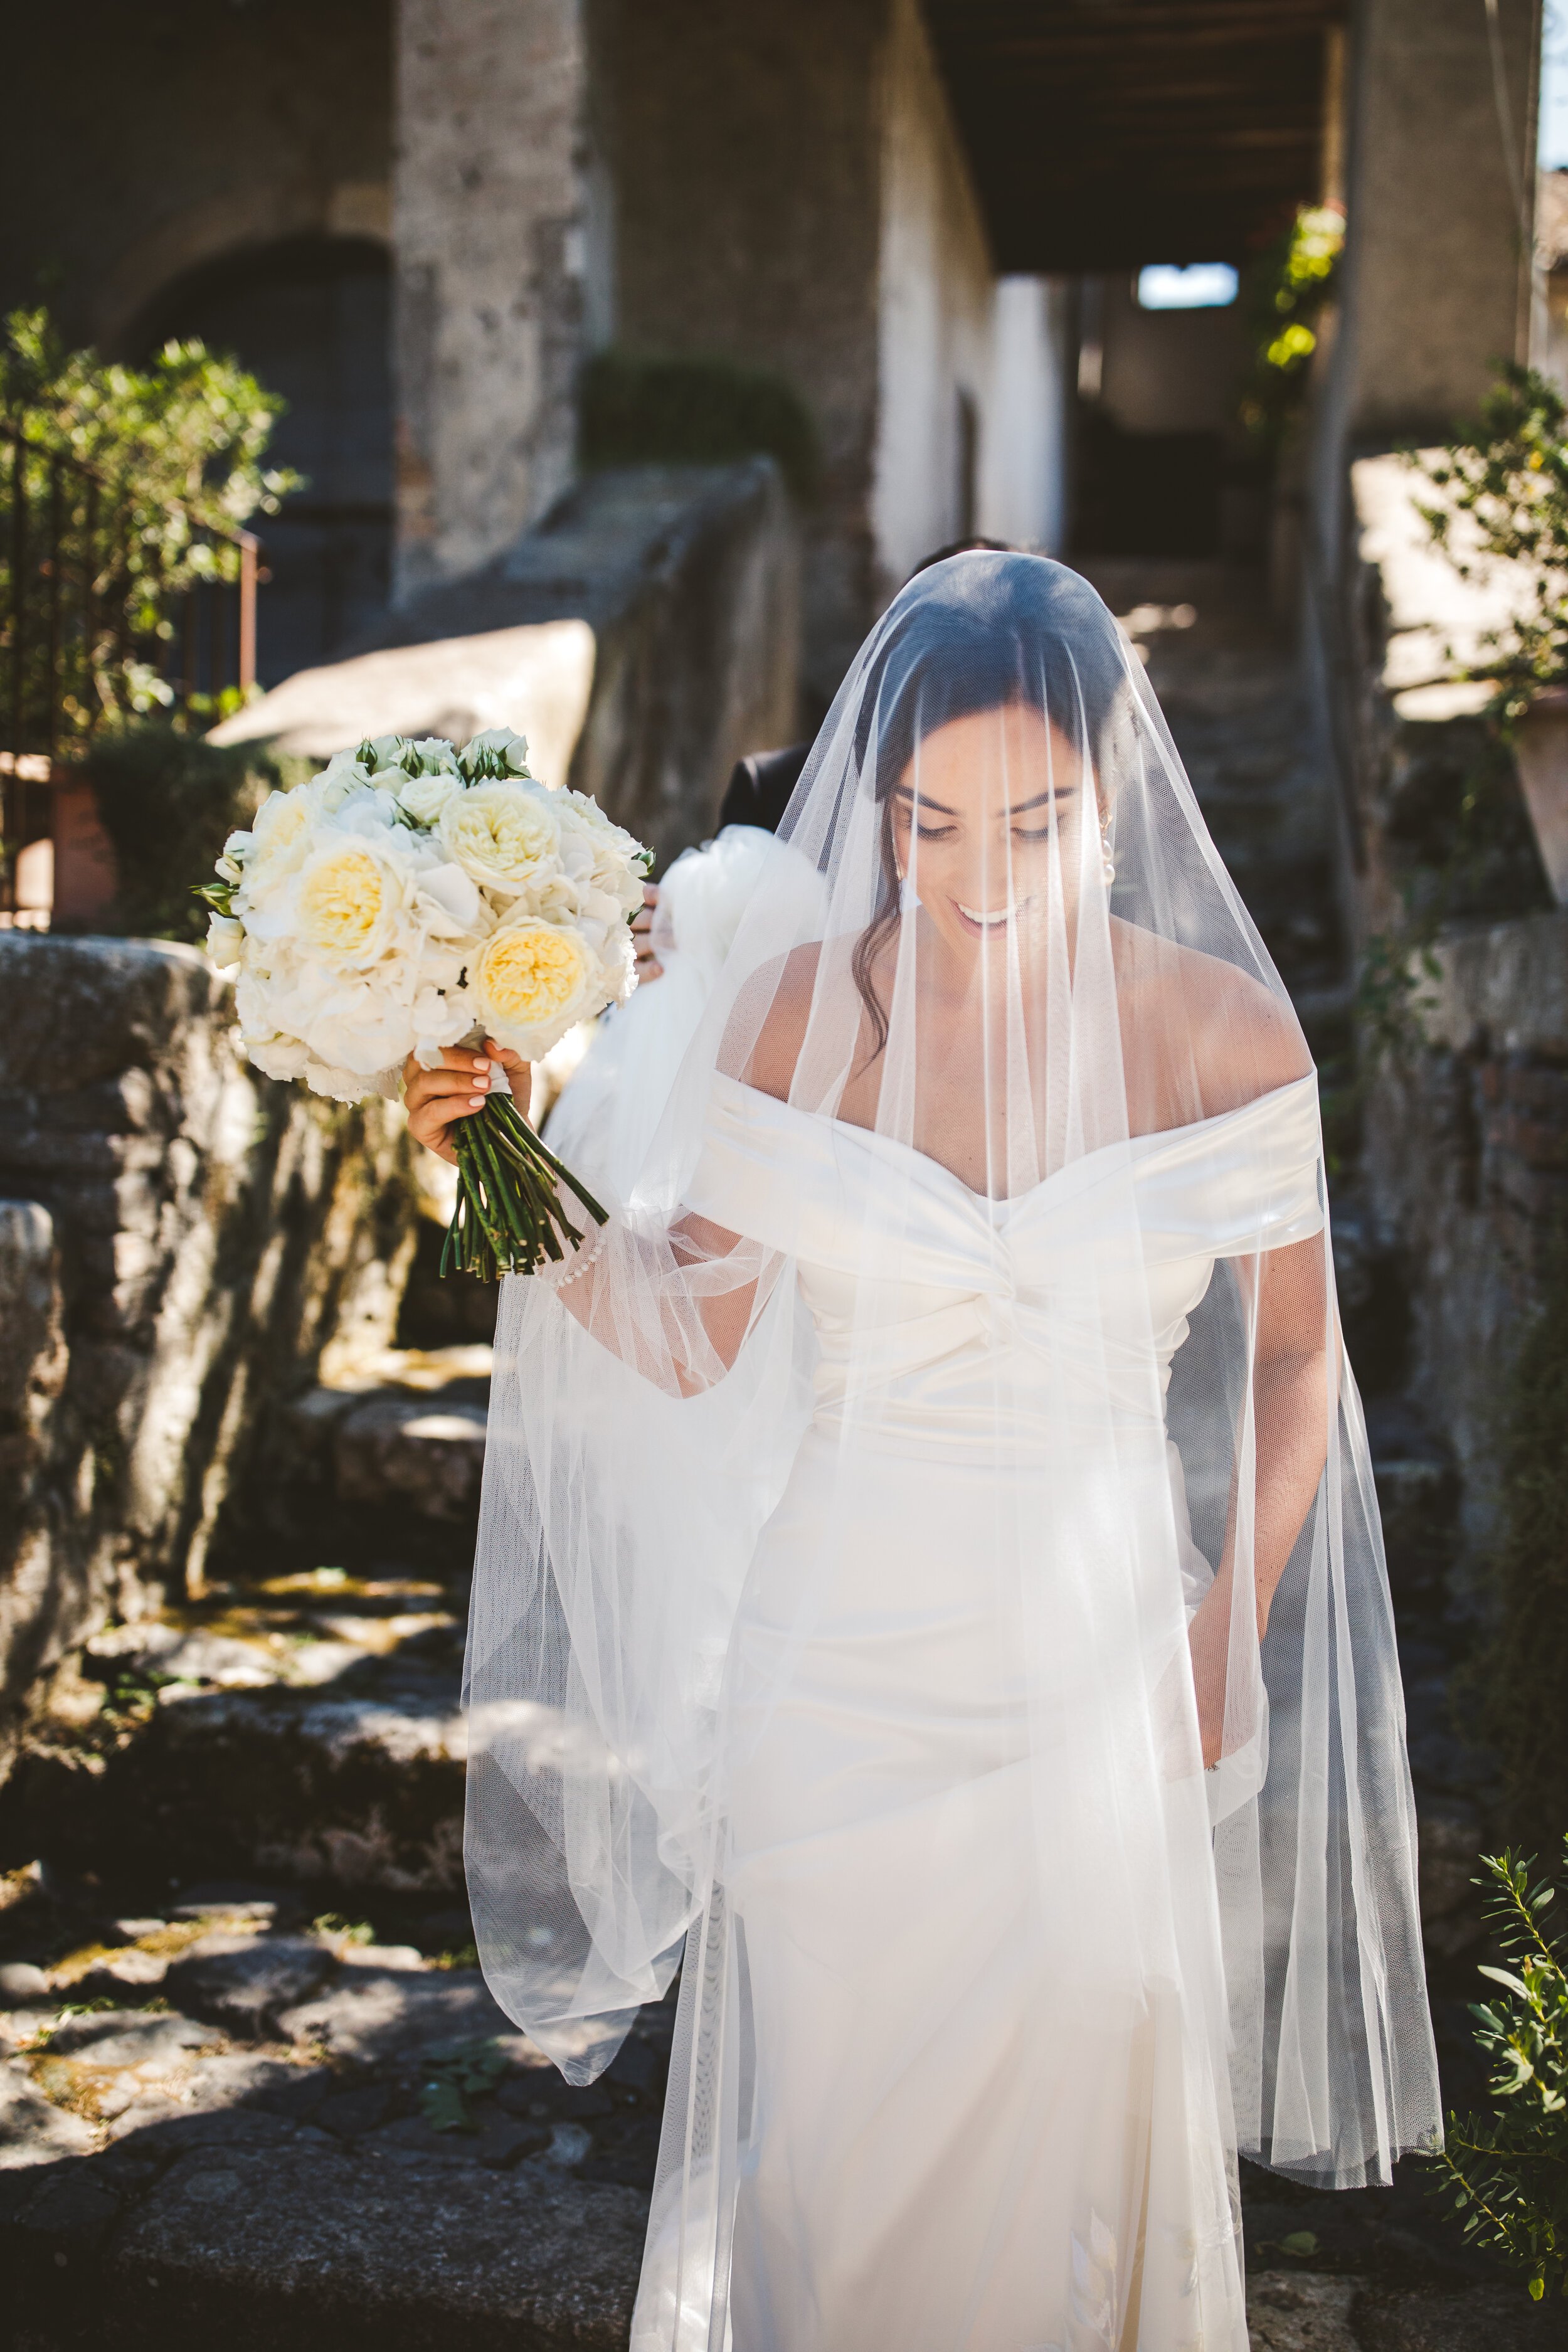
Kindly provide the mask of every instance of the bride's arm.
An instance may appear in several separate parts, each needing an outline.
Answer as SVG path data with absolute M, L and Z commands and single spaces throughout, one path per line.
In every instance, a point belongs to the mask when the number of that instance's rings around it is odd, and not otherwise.
M 563 1305 L 594 1338 L 661 1386 L 673 1383 L 684 1397 L 700 1393 L 733 1366 L 756 1307 L 758 1277 L 745 1278 L 738 1265 L 726 1275 L 726 1262 L 744 1249 L 741 1237 L 706 1219 L 689 1214 L 668 1229 L 669 1265 L 679 1279 L 673 1296 L 667 1282 L 658 1301 L 657 1328 L 646 1309 L 639 1328 L 616 1309 L 591 1239 L 557 1290 Z M 488 1038 L 483 1055 L 466 1048 L 447 1048 L 438 1067 L 427 1071 L 411 1056 L 405 1066 L 405 1101 L 411 1135 L 433 1153 L 456 1166 L 453 1131 L 458 1121 L 481 1110 L 499 1066 L 526 1113 L 531 1066 Z
M 1259 1641 L 1265 1635 L 1275 1592 L 1317 1494 L 1328 1452 L 1330 1416 L 1336 1404 L 1331 1384 L 1331 1301 L 1327 1281 L 1325 1236 L 1321 1234 L 1237 1266 L 1245 1302 L 1256 1314 L 1252 1389 L 1254 1449 L 1251 1594 Z M 1193 1620 L 1189 1636 L 1205 1766 L 1217 1761 L 1223 1750 L 1226 1677 L 1236 1593 L 1237 1488 L 1234 1481 L 1225 1544 L 1215 1578 Z

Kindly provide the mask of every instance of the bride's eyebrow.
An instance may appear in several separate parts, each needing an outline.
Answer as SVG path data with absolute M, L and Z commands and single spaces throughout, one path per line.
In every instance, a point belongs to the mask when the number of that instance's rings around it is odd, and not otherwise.
M 923 811 L 952 816 L 962 814 L 946 805 L 936 802 L 918 788 L 900 782 L 894 787 L 894 795 L 903 797 Z M 1024 803 L 1011 804 L 1008 814 L 1015 816 L 1030 812 L 1052 801 L 1071 796 L 1072 788 L 1068 786 L 1050 787 Z

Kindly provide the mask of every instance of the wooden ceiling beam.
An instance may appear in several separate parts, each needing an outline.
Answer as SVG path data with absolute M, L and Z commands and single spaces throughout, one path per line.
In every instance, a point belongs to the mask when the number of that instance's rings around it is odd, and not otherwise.
M 1164 257 L 1177 235 L 1193 258 L 1236 258 L 1291 205 L 1317 193 L 1324 32 L 1344 14 L 1341 0 L 925 0 L 928 20 L 1001 267 L 1058 270 L 1116 268 Z

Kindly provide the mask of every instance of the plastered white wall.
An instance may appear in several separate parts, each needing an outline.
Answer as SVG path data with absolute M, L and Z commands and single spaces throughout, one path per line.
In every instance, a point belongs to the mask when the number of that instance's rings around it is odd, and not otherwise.
M 981 215 L 915 0 L 892 0 L 883 63 L 881 93 L 882 164 L 879 302 L 879 396 L 872 516 L 878 562 L 889 593 L 928 551 L 958 535 L 961 520 L 960 394 L 974 401 L 982 439 L 990 389 L 994 272 Z
M 872 507 L 875 546 L 885 593 L 890 593 L 923 556 L 969 530 L 1021 544 L 1056 549 L 1065 532 L 1068 310 L 1065 290 L 1036 278 L 996 279 L 978 204 L 916 0 L 892 0 L 881 86 L 882 158 L 879 289 L 879 395 Z M 972 512 L 965 516 L 963 403 L 971 404 L 975 440 Z
M 1068 536 L 1068 439 L 1069 422 L 1069 370 L 1073 364 L 1071 291 L 1066 282 L 1012 275 L 996 281 L 994 297 L 991 393 L 983 425 L 978 530 L 982 534 L 1056 555 L 1062 551 Z

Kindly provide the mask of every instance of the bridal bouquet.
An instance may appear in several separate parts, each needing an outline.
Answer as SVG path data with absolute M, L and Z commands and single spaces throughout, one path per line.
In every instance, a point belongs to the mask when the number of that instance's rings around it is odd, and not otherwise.
M 434 1066 L 443 1047 L 493 1039 L 531 1060 L 539 1059 L 577 1023 L 627 997 L 636 982 L 629 919 L 637 910 L 651 855 L 581 793 L 549 788 L 529 773 L 525 739 L 495 729 L 457 750 L 447 741 L 383 737 L 335 756 L 321 774 L 265 801 L 249 831 L 232 834 L 203 897 L 212 909 L 207 945 L 216 965 L 235 979 L 244 1047 L 257 1067 L 341 1101 L 363 1098 L 411 1052 Z M 493 1280 L 500 1271 L 529 1272 L 582 1237 L 563 1206 L 563 1185 L 599 1223 L 606 1214 L 526 1124 L 497 1068 L 484 1109 L 453 1126 L 460 1189 L 441 1265 Z

